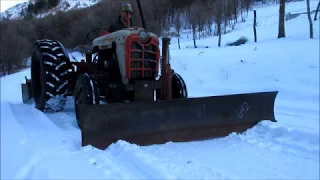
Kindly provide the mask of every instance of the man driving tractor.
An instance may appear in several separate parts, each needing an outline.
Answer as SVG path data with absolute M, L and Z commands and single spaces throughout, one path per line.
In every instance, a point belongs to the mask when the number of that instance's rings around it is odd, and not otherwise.
M 118 16 L 118 20 L 113 23 L 109 26 L 108 31 L 103 31 L 100 33 L 100 37 L 101 36 L 120 30 L 123 29 L 127 27 L 131 27 L 132 25 L 132 17 L 131 19 L 132 11 L 132 7 L 130 3 L 123 3 L 120 12 L 120 16 Z
M 120 15 L 117 21 L 110 25 L 109 30 L 110 33 L 115 32 L 115 31 L 123 29 L 127 27 L 131 27 L 132 25 L 132 20 L 131 16 L 132 12 L 132 7 L 130 3 L 123 3 L 121 8 Z

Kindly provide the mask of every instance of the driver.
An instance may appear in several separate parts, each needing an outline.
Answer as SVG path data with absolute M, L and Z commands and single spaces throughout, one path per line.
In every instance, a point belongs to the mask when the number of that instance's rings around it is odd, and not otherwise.
M 131 19 L 132 11 L 132 7 L 130 3 L 123 3 L 121 8 L 120 15 L 121 16 L 119 16 L 117 21 L 110 25 L 109 29 L 109 33 L 110 33 L 126 28 L 126 15 L 128 11 L 128 15 L 130 20 L 130 28 L 132 25 L 132 17 Z

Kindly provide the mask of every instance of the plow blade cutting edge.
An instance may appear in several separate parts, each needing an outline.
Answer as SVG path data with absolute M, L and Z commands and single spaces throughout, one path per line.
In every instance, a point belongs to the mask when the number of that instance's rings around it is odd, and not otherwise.
M 217 137 L 222 137 L 234 132 L 241 133 L 252 127 L 262 120 L 268 120 L 276 122 L 274 114 L 274 104 L 278 91 L 268 92 L 228 95 L 163 101 L 122 103 L 97 105 L 81 105 L 79 111 L 79 122 L 81 122 L 82 142 L 82 146 L 91 145 L 100 149 L 104 149 L 117 140 L 123 140 L 140 145 L 160 144 L 171 141 L 176 142 L 198 140 L 202 140 Z

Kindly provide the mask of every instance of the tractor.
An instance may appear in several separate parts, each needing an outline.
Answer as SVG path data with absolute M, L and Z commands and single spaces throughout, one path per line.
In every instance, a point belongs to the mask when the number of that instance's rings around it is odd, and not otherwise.
M 275 121 L 274 112 L 274 102 L 278 91 L 193 98 L 188 98 L 187 86 L 183 78 L 171 68 L 169 54 L 170 38 L 162 37 L 162 52 L 160 52 L 160 38 L 152 32 L 147 31 L 141 6 L 140 0 L 136 0 L 142 21 L 143 27 L 129 27 L 94 38 L 90 50 L 80 62 L 72 62 L 65 47 L 57 40 L 42 39 L 35 42 L 31 63 L 31 79 L 26 79 L 26 83 L 22 84 L 23 103 L 27 103 L 32 97 L 36 108 L 44 112 L 54 112 L 63 111 L 68 96 L 73 96 L 76 117 L 81 133 L 83 146 L 90 144 L 101 149 L 105 148 L 110 144 L 121 139 L 142 145 L 162 143 L 169 141 L 185 141 L 224 136 L 232 132 L 242 132 L 251 127 L 262 120 L 268 120 Z M 97 29 L 87 34 L 96 34 Z

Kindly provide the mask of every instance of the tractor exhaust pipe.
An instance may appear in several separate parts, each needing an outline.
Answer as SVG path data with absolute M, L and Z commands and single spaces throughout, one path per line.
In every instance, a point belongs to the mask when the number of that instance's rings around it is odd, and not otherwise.
M 142 23 L 144 29 L 147 29 L 144 16 L 142 9 L 140 0 L 137 0 L 137 3 L 140 16 Z
M 161 82 L 160 99 L 163 100 L 172 100 L 171 82 L 172 78 L 172 73 L 171 66 L 169 60 L 169 50 L 170 38 L 162 38 L 162 57 L 160 65 L 161 67 Z

